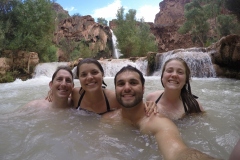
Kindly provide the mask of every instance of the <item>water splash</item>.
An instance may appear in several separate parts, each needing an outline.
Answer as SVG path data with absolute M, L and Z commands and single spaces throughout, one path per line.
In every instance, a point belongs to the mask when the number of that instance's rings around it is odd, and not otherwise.
M 156 57 L 158 58 L 158 62 L 155 69 L 154 76 L 161 76 L 161 72 L 162 67 L 167 60 L 175 57 L 179 57 L 185 60 L 187 63 L 191 71 L 192 77 L 206 78 L 209 77 L 216 77 L 216 73 L 213 67 L 211 59 L 208 53 L 205 49 L 201 48 L 190 48 L 188 49 L 180 49 L 167 52 L 163 54 L 160 54 Z

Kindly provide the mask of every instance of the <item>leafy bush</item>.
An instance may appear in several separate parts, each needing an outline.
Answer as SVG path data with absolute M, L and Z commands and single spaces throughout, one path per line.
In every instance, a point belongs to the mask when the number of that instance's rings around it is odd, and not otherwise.
M 13 74 L 14 73 L 8 72 L 4 75 L 2 75 L 0 74 L 1 75 L 0 78 L 0 83 L 6 83 L 13 82 L 15 80 Z
M 117 19 L 116 21 L 117 25 L 115 29 L 113 31 L 117 38 L 117 46 L 120 50 L 123 55 L 123 57 L 140 56 L 146 56 L 147 52 L 150 51 L 154 52 L 157 51 L 157 46 L 154 35 L 151 34 L 150 30 L 150 26 L 146 23 L 145 23 L 143 18 L 139 21 L 136 20 L 136 10 L 131 9 L 127 12 L 129 13 L 124 14 L 124 9 L 122 6 L 118 11 L 116 17 L 117 15 Z

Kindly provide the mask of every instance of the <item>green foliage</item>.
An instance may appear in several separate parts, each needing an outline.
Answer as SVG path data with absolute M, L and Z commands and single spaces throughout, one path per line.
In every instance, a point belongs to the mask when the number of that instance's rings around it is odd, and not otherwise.
M 6 83 L 13 82 L 15 80 L 14 77 L 13 73 L 12 72 L 8 72 L 4 75 L 2 75 L 0 74 L 1 75 L 0 78 L 0 83 Z
M 101 18 L 97 18 L 97 22 L 100 24 L 107 26 L 108 25 L 108 21 L 104 18 L 100 17 Z
M 47 54 L 47 48 L 52 45 L 51 41 L 53 37 L 54 27 L 54 13 L 52 9 L 52 4 L 50 0 L 27 0 L 23 1 L 15 0 L 4 0 L 0 4 L 0 13 L 1 11 L 0 17 L 3 21 L 4 26 L 2 26 L 4 33 L 4 42 L 3 49 L 16 50 L 31 51 L 39 53 L 40 59 L 41 61 L 44 54 Z
M 97 53 L 95 52 L 94 52 L 90 49 L 88 44 L 83 40 L 81 40 L 81 41 L 77 43 L 77 45 L 74 50 L 70 53 L 71 59 L 71 60 L 75 60 L 81 57 L 82 58 L 95 57 L 93 56 Z
M 83 41 L 81 41 L 79 45 L 79 54 L 80 52 L 79 57 L 85 58 L 90 57 L 94 57 L 94 55 L 92 51 L 93 50 L 90 50 L 88 45 Z
M 13 33 L 16 29 L 16 27 L 14 27 L 18 25 L 18 23 L 16 17 L 16 16 L 14 13 L 14 8 L 21 3 L 19 0 L 1 0 L 0 3 L 0 19 L 1 27 L 0 25 L 1 33 L 1 49 L 6 49 L 9 45 L 10 41 L 13 39 L 14 35 L 14 33 Z
M 147 52 L 152 51 L 152 52 L 156 52 L 158 50 L 154 35 L 150 33 L 150 26 L 148 24 L 144 23 L 144 20 L 142 19 L 140 24 L 139 25 L 138 31 L 137 33 L 139 41 L 138 47 L 139 45 L 139 49 L 138 53 L 140 53 L 136 56 L 145 56 Z
M 140 56 L 145 56 L 148 51 L 157 51 L 157 46 L 155 41 L 155 37 L 150 33 L 150 29 L 149 24 L 145 23 L 143 19 L 138 22 L 136 20 L 136 10 L 131 9 L 127 12 L 129 13 L 124 14 L 124 10 L 125 10 L 122 6 L 118 11 L 116 15 L 117 19 L 116 22 L 117 26 L 114 30 L 114 33 L 117 38 L 117 46 L 120 50 L 123 55 L 123 57 Z
M 198 40 L 201 42 L 202 46 L 204 46 L 204 44 L 206 41 L 207 34 L 209 30 L 209 25 L 207 21 L 208 17 L 206 15 L 204 10 L 201 6 L 199 2 L 197 0 L 193 0 L 192 2 L 186 4 L 185 6 L 185 10 L 184 14 L 186 19 L 186 22 L 180 27 L 179 32 L 180 33 L 182 34 L 189 33 L 193 35 L 193 39 Z
M 68 16 L 68 15 L 64 13 L 58 13 L 57 16 L 58 22 L 59 22 L 69 17 Z
M 72 61 L 78 59 L 80 57 L 80 53 L 79 50 L 75 49 L 74 48 L 73 52 L 70 53 L 70 60 Z
M 4 35 L 4 31 L 2 26 L 3 26 L 2 22 L 0 22 L 0 50 L 4 49 L 3 48 L 5 36 Z
M 218 31 L 221 36 L 222 38 L 222 36 L 226 36 L 230 34 L 233 34 L 239 32 L 240 29 L 238 28 L 240 27 L 238 23 L 234 20 L 236 20 L 235 16 L 229 15 L 220 15 L 217 17 L 218 25 Z
M 71 61 L 77 59 L 81 57 L 81 58 L 94 57 L 94 55 L 98 52 L 96 51 L 92 51 L 89 47 L 88 43 L 84 40 L 82 39 L 81 41 L 77 42 L 74 41 L 70 39 L 64 38 L 62 38 L 59 43 L 59 47 L 66 53 L 68 53 L 66 58 Z
M 205 16 L 209 19 L 210 18 L 216 18 L 220 13 L 223 6 L 223 0 L 210 0 L 212 1 L 207 1 L 207 3 L 206 4 L 202 4 L 202 7 L 204 11 Z
M 46 58 L 48 58 L 44 61 L 49 62 L 56 62 L 58 59 L 57 54 L 56 56 L 57 48 L 55 45 L 52 45 L 48 47 L 46 53 Z
M 197 40 L 201 42 L 203 46 L 215 41 L 216 40 L 209 36 L 208 35 L 210 28 L 209 23 L 209 19 L 214 20 L 210 22 L 212 25 L 210 30 L 214 31 L 218 38 L 231 34 L 235 34 L 240 32 L 238 28 L 239 28 L 239 24 L 236 22 L 236 18 L 234 16 L 226 15 L 222 15 L 221 11 L 225 9 L 225 5 L 231 1 L 232 0 L 194 0 L 191 2 L 186 4 L 185 7 L 184 16 L 185 14 L 186 22 L 180 28 L 178 31 L 182 34 L 188 33 L 192 34 L 193 38 L 193 42 Z M 240 4 L 240 0 L 238 2 L 234 0 L 235 4 L 238 5 Z M 239 5 L 238 9 L 240 8 L 240 6 Z
M 69 60 L 74 60 L 75 58 L 76 56 L 77 58 L 76 53 L 77 53 L 76 51 L 80 49 L 80 43 L 82 42 L 76 42 L 73 40 L 69 39 L 65 37 L 61 39 L 59 43 L 59 47 L 66 53 L 67 53 L 67 56 L 69 57 L 65 57 Z

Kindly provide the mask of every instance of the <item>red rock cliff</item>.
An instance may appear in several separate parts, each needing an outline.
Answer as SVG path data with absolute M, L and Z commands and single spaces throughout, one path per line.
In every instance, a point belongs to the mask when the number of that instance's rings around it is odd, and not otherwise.
M 108 26 L 104 26 L 95 22 L 93 18 L 89 15 L 85 16 L 75 16 L 65 19 L 59 23 L 57 28 L 58 28 L 54 35 L 54 40 L 52 41 L 56 44 L 60 44 L 58 43 L 64 38 L 68 39 L 70 41 L 74 41 L 76 42 L 84 40 L 92 50 L 97 48 L 100 52 L 104 50 L 108 47 L 108 49 L 111 49 L 112 35 Z M 109 51 L 108 55 L 104 55 L 109 58 L 111 54 Z M 68 60 L 63 58 L 63 62 Z M 64 57 L 65 56 L 59 55 L 60 56 Z M 64 53 L 62 54 L 66 54 L 68 53 Z
M 200 47 L 200 44 L 198 43 L 193 44 L 191 40 L 191 35 L 187 34 L 182 35 L 177 32 L 180 27 L 184 22 L 185 21 L 184 14 L 184 6 L 185 4 L 190 2 L 192 0 L 163 0 L 163 1 L 159 3 L 160 11 L 156 14 L 155 18 L 154 23 L 150 24 L 151 28 L 151 31 L 155 36 L 158 43 L 158 50 L 160 53 L 172 50 L 181 48 Z

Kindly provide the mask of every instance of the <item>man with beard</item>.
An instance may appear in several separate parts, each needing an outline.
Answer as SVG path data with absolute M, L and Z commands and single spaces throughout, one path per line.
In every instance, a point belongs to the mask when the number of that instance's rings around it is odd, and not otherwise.
M 112 112 L 103 115 L 103 118 L 111 120 L 111 121 L 116 120 L 123 122 L 128 123 L 139 128 L 142 133 L 146 134 L 150 134 L 155 136 L 158 146 L 160 152 L 165 160 L 185 160 L 189 159 L 194 160 L 211 160 L 216 159 L 210 156 L 192 148 L 187 147 L 182 140 L 180 134 L 176 125 L 169 119 L 160 114 L 152 114 L 149 118 L 145 114 L 144 107 L 145 105 L 143 101 L 144 87 L 145 80 L 142 74 L 139 70 L 129 65 L 122 68 L 115 76 L 114 81 L 116 93 L 117 100 L 122 106 L 122 108 Z

